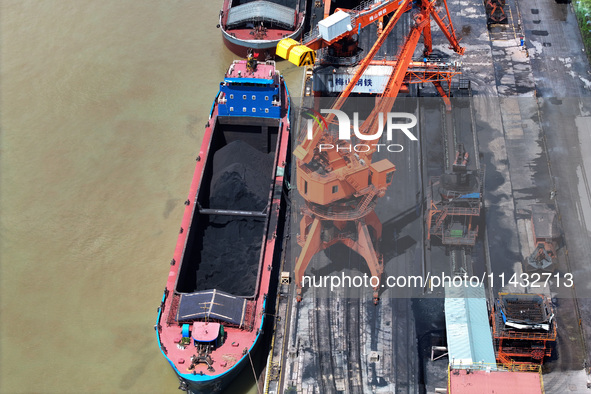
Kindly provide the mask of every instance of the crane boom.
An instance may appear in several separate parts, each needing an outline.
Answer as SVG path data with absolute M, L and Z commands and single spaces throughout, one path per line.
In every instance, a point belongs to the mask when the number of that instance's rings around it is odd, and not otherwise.
M 451 22 L 447 25 L 445 25 L 444 20 L 435 12 L 430 12 L 433 18 L 449 42 L 450 44 L 450 48 L 460 55 L 464 55 L 465 48 L 460 46 L 459 41 L 455 35 L 455 31 Z M 447 15 L 445 19 L 450 20 L 449 12 L 446 1 L 444 2 Z M 431 2 L 431 7 L 433 6 Z
M 375 128 L 375 124 L 378 120 L 379 114 L 387 112 L 393 107 L 397 95 L 404 80 L 405 75 L 411 61 L 415 49 L 421 35 L 421 29 L 427 23 L 424 19 L 420 24 L 415 25 L 411 30 L 405 41 L 399 54 L 397 63 L 377 104 L 361 127 L 360 133 L 368 135 L 369 131 Z M 370 140 L 366 142 L 372 148 L 365 153 L 365 157 L 371 157 L 376 149 L 377 140 Z
M 411 4 L 411 0 L 402 0 L 391 19 L 366 56 L 360 63 L 355 73 L 341 94 L 340 94 L 332 108 L 338 110 L 340 109 L 353 90 L 359 80 L 377 53 L 391 31 L 399 20 L 403 13 L 409 11 Z M 313 133 L 313 138 L 310 140 L 306 140 L 294 150 L 294 156 L 306 163 L 310 162 L 313 156 L 313 150 L 317 145 L 323 133 L 319 129 L 320 126 L 315 126 Z M 330 124 L 334 119 L 335 114 L 329 114 L 326 118 L 326 122 Z

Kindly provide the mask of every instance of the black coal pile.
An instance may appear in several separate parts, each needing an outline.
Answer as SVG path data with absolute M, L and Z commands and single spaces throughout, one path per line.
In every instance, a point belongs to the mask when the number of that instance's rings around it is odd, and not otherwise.
M 197 291 L 215 288 L 239 296 L 252 296 L 255 290 L 265 222 L 264 218 L 222 215 L 210 215 L 208 225 L 205 231 L 201 256 L 197 277 Z M 209 208 L 229 210 L 263 211 L 266 207 L 270 189 L 273 161 L 273 156 L 260 152 L 243 141 L 234 141 L 216 152 L 213 161 L 213 171 L 209 204 Z
M 197 276 L 197 290 L 218 289 L 239 296 L 250 296 L 254 294 L 264 228 L 264 220 L 252 218 L 221 216 L 210 216 L 211 222 L 205 231 L 201 259 Z
M 216 152 L 213 162 L 213 173 L 210 197 L 210 208 L 256 211 L 262 211 L 266 206 L 269 194 L 274 157 L 261 152 L 244 142 L 240 141 L 234 141 Z

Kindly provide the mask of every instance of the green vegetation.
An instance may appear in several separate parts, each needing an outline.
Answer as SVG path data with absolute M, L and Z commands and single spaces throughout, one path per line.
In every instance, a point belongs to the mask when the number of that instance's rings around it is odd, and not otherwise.
M 586 53 L 589 60 L 591 63 L 591 0 L 574 0 L 573 5 L 582 37 Z

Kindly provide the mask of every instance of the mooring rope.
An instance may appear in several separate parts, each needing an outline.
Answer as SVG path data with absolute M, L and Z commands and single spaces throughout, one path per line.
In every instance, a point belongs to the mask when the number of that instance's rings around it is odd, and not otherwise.
M 256 374 L 255 370 L 251 357 L 250 351 L 249 350 L 248 354 L 252 369 L 254 378 L 255 380 L 258 394 L 262 394 L 261 393 L 258 380 Z

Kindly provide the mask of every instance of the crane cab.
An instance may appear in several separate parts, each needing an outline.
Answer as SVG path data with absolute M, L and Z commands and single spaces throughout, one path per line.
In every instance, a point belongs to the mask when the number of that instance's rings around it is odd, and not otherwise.
M 392 183 L 395 166 L 387 159 L 383 159 L 370 165 L 369 180 L 369 184 L 373 184 L 377 189 L 384 189 Z

